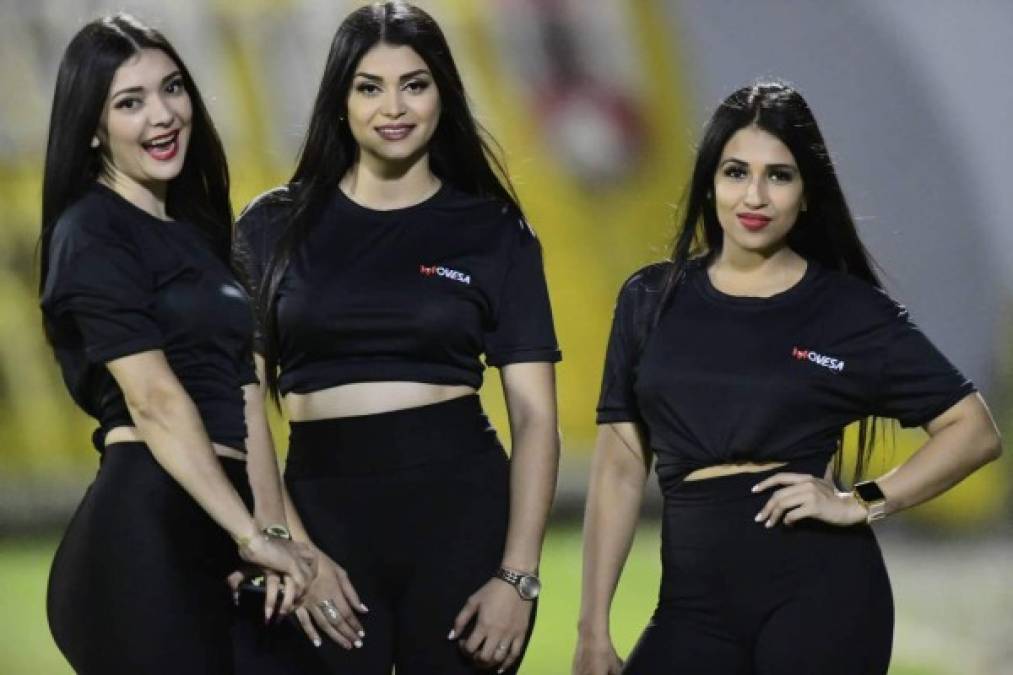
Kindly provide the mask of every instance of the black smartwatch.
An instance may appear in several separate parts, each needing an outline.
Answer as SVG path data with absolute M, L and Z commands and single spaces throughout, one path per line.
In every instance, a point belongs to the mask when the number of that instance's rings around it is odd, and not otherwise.
M 852 495 L 867 509 L 867 515 L 866 522 L 871 523 L 885 517 L 886 497 L 878 485 L 875 481 L 867 481 L 855 484 L 853 488 Z
M 540 595 L 541 589 L 541 583 L 539 579 L 536 575 L 516 571 L 501 567 L 496 572 L 495 577 L 506 582 L 515 587 L 520 597 L 526 601 L 531 601 L 535 599 Z

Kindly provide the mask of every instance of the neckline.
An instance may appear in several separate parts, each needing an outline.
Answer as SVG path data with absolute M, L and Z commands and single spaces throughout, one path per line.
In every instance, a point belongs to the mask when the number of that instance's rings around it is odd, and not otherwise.
M 816 262 L 807 259 L 805 271 L 801 279 L 786 289 L 770 296 L 744 296 L 728 294 L 715 287 L 710 279 L 706 265 L 702 265 L 698 268 L 695 280 L 696 286 L 707 298 L 725 305 L 741 307 L 754 307 L 758 308 L 778 306 L 794 300 L 807 294 L 816 279 L 820 276 L 821 268 Z
M 93 184 L 96 189 L 103 194 L 112 198 L 113 201 L 131 211 L 144 217 L 145 219 L 163 226 L 168 225 L 174 225 L 180 222 L 174 219 L 163 220 L 141 208 L 110 187 L 96 180 Z
M 355 201 L 338 186 L 336 190 L 336 200 L 340 205 L 363 214 L 379 218 L 386 218 L 399 217 L 428 207 L 442 199 L 449 190 L 449 185 L 446 180 L 442 180 L 437 190 L 418 202 L 406 206 L 390 209 L 375 209 L 361 204 Z

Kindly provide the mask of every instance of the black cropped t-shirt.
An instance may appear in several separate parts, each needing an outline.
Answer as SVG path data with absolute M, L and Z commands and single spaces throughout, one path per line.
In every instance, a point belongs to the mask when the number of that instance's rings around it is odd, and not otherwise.
M 647 331 L 669 263 L 656 264 L 641 270 L 624 283 L 618 299 L 607 353 L 597 417 L 598 423 L 633 421 L 641 424 L 657 457 L 657 472 L 664 488 L 695 469 L 724 463 L 784 461 L 831 457 L 847 424 L 869 416 L 896 418 L 906 427 L 927 423 L 975 389 L 912 323 L 906 310 L 870 284 L 810 261 L 803 279 L 788 290 L 768 298 L 729 296 L 715 289 L 701 263 L 692 261 L 655 327 Z
M 252 362 L 253 314 L 248 296 L 224 261 L 216 256 L 201 231 L 188 222 L 159 220 L 98 183 L 61 215 L 54 229 L 49 252 L 49 270 L 41 301 L 44 319 L 64 380 L 75 402 L 101 424 L 101 434 L 117 426 L 133 425 L 122 392 L 104 364 L 120 357 L 161 348 L 174 374 L 196 405 L 211 440 L 241 450 L 245 447 L 246 430 L 242 385 L 257 381 Z
M 434 196 L 416 205 L 382 212 L 358 205 L 338 190 L 291 257 L 278 290 L 276 316 L 279 344 L 280 392 L 308 393 L 347 383 L 370 381 L 403 381 L 480 386 L 484 369 L 481 354 L 488 365 L 500 367 L 517 362 L 556 362 L 561 358 L 554 330 L 539 241 L 527 223 L 510 206 L 468 195 L 445 183 Z M 239 219 L 236 256 L 243 262 L 257 293 L 292 204 L 288 188 L 280 188 L 256 199 Z

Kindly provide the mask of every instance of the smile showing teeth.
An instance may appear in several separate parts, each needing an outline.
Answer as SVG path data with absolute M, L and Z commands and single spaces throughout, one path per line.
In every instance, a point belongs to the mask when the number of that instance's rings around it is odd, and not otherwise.
M 178 138 L 179 132 L 177 131 L 140 143 L 150 157 L 160 161 L 168 161 L 175 157 L 178 151 Z
M 376 130 L 380 136 L 386 140 L 394 141 L 403 139 L 413 130 L 414 126 L 412 125 L 392 125 L 386 126 L 376 127 Z

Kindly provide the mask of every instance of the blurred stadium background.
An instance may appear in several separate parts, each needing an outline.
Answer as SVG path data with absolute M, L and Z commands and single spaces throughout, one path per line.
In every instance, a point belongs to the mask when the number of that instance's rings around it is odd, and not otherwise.
M 420 0 L 444 26 L 481 119 L 505 149 L 511 175 L 542 242 L 564 360 L 558 371 L 565 462 L 543 570 L 547 590 L 524 674 L 566 674 L 575 637 L 580 565 L 579 522 L 603 350 L 616 291 L 630 271 L 665 254 L 673 228 L 672 207 L 681 194 L 699 127 L 723 95 L 759 76 L 779 76 L 794 82 L 807 96 L 821 122 L 864 239 L 886 272 L 888 287 L 933 339 L 982 389 L 1007 436 L 1013 419 L 1013 244 L 1009 117 L 1013 102 L 1005 53 L 1013 31 L 1013 6 L 1003 0 L 818 3 L 794 0 Z M 44 619 L 44 579 L 59 535 L 97 466 L 89 420 L 72 406 L 41 334 L 35 291 L 34 251 L 38 228 L 41 166 L 56 67 L 69 37 L 90 18 L 124 8 L 162 29 L 189 63 L 226 144 L 234 177 L 233 202 L 237 211 L 255 195 L 283 181 L 291 170 L 331 36 L 343 16 L 358 3 L 345 0 L 122 0 L 1 0 L 0 5 L 0 550 L 0 673 L 69 673 L 53 646 Z M 1013 596 L 1007 456 L 946 495 L 879 528 L 898 603 L 895 674 L 950 675 L 1013 673 Z M 658 574 L 656 526 L 647 517 L 623 581 L 612 624 L 620 651 L 629 648 L 653 608 Z M 898 432 L 879 457 L 878 473 L 917 448 L 922 432 Z M 507 429 L 497 377 L 491 372 L 482 396 L 504 436 Z M 283 455 L 283 421 L 274 426 Z

